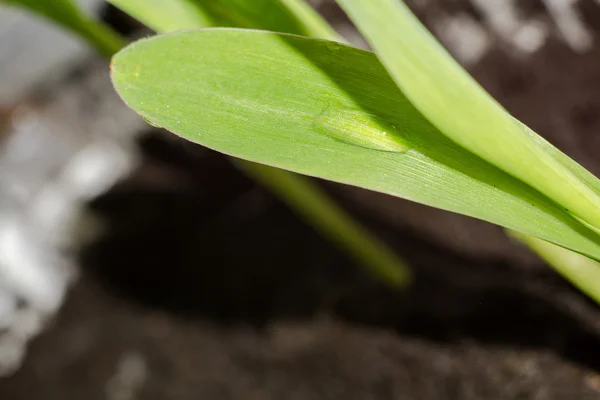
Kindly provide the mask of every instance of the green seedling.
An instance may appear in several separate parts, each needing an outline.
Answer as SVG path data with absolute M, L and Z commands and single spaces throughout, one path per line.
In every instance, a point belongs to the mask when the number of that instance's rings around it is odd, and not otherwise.
M 339 36 L 303 0 L 109 0 L 159 33 L 214 25 L 269 30 L 328 39 L 337 43 L 264 32 L 233 30 L 206 30 L 171 34 L 133 44 L 113 60 L 113 81 L 126 102 L 153 124 L 163 126 L 181 136 L 232 155 L 318 177 L 368 188 L 489 221 L 515 230 L 510 235 L 528 245 L 588 295 L 600 301 L 598 263 L 586 257 L 600 259 L 598 228 L 598 179 L 518 121 L 512 118 L 459 66 L 399 0 L 339 0 L 340 4 L 360 29 L 377 53 L 371 53 L 341 45 Z M 395 265 L 393 254 L 373 240 L 359 227 L 348 229 L 350 219 L 341 214 L 343 223 L 336 222 L 336 208 L 314 188 L 303 188 L 301 177 L 256 164 L 246 164 L 246 169 L 316 225 L 363 260 L 392 258 L 386 264 Z M 30 5 L 41 1 L 23 0 Z
M 123 50 L 114 58 L 112 74 L 116 89 L 128 104 L 146 118 L 187 139 L 234 156 L 309 175 L 371 189 L 485 220 L 599 260 L 600 256 L 598 179 L 508 114 L 448 54 L 400 0 L 338 0 L 376 51 L 372 53 L 335 42 L 283 34 L 235 29 L 207 29 L 172 33 L 140 41 Z M 591 294 L 596 285 L 587 285 L 586 293 Z M 563 260 L 553 257 L 555 266 Z M 581 287 L 580 279 L 571 280 Z
M 395 288 L 404 287 L 410 282 L 411 274 L 406 264 L 388 247 L 373 236 L 338 206 L 317 186 L 307 178 L 282 170 L 239 160 L 234 163 L 248 175 L 269 189 L 293 210 L 331 241 L 335 243 L 357 261 L 375 278 Z M 228 26 L 241 26 L 288 31 L 294 33 L 321 36 L 339 40 L 335 32 L 305 2 L 298 0 L 209 0 L 200 2 L 188 0 L 172 0 L 168 2 L 153 0 L 112 0 L 114 4 L 142 21 L 148 26 L 160 32 L 186 28 L 221 25 Z M 118 51 L 124 43 L 118 35 L 102 24 L 82 15 L 72 0 L 59 0 L 51 2 L 44 0 L 0 0 L 6 3 L 21 5 L 77 33 L 103 54 L 109 56 Z M 151 119 L 145 118 L 152 126 L 160 126 Z
M 257 29 L 337 40 L 343 40 L 304 0 L 170 0 L 166 2 L 162 0 L 107 0 L 111 3 L 136 18 L 143 23 L 158 32 L 167 32 L 175 30 L 212 26 Z
M 600 257 L 598 235 L 572 217 L 566 210 L 547 196 L 452 141 L 420 113 L 394 83 L 375 54 L 338 43 L 270 32 L 235 29 L 207 29 L 167 34 L 136 42 L 113 58 L 112 74 L 115 87 L 125 101 L 146 119 L 190 140 L 237 157 L 327 179 L 371 189 L 476 217 L 549 240 L 595 257 Z

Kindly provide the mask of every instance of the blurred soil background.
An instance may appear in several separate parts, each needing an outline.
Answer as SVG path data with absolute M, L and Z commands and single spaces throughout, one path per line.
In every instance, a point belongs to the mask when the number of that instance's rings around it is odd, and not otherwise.
M 358 267 L 295 216 L 266 191 L 239 173 L 223 155 L 182 141 L 146 125 L 122 106 L 111 90 L 105 62 L 83 51 L 61 75 L 29 90 L 24 105 L 85 136 L 91 130 L 111 129 L 113 136 L 140 134 L 141 162 L 127 178 L 86 206 L 102 227 L 102 236 L 86 243 L 79 255 L 80 275 L 47 329 L 31 343 L 21 369 L 0 380 L 0 400 L 149 400 L 210 399 L 218 400 L 425 399 L 600 399 L 600 309 L 540 261 L 506 237 L 498 227 L 379 194 L 322 182 L 325 189 L 412 265 L 417 281 L 407 292 L 397 293 L 369 280 Z M 598 175 L 600 169 L 600 2 L 581 0 L 576 4 L 591 43 L 573 42 L 555 26 L 536 47 L 535 29 L 516 40 L 490 19 L 473 0 L 411 1 L 416 12 L 492 94 L 518 118 Z M 338 8 L 328 0 L 316 4 L 322 13 L 354 43 L 364 45 Z M 517 2 L 522 20 L 554 25 L 547 7 L 539 0 Z M 107 6 L 101 12 L 106 20 L 129 35 L 136 24 Z

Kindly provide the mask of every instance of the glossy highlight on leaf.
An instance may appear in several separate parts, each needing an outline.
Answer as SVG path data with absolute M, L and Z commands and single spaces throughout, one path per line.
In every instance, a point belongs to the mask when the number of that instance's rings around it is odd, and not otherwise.
M 341 37 L 303 0 L 167 0 L 107 0 L 158 32 L 166 32 L 190 28 L 211 27 L 236 27 L 267 30 L 286 33 L 325 38 L 342 41 Z
M 322 114 L 315 119 L 315 129 L 333 138 L 349 144 L 380 151 L 403 152 L 409 149 L 408 145 L 404 142 L 394 126 L 389 125 L 382 121 L 374 115 L 366 113 L 359 109 L 355 110 L 345 109 L 330 105 L 324 110 Z
M 234 29 L 204 29 L 173 33 L 140 41 L 128 47 L 113 59 L 113 83 L 124 100 L 139 113 L 175 133 L 224 153 L 309 175 L 367 188 L 478 218 L 543 238 L 600 260 L 599 236 L 575 220 L 563 208 L 534 189 L 450 140 L 423 116 L 398 89 L 374 54 L 337 43 L 282 34 Z M 409 149 L 403 152 L 380 151 L 349 144 L 324 133 L 315 123 L 332 104 L 347 110 L 360 110 L 396 128 L 397 137 Z

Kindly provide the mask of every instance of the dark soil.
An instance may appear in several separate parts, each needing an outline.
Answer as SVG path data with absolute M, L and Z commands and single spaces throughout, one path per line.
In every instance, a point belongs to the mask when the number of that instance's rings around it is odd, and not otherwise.
M 408 261 L 416 271 L 415 285 L 401 294 L 369 280 L 363 272 L 265 191 L 240 174 L 223 156 L 154 131 L 142 141 L 146 161 L 130 179 L 90 206 L 108 221 L 108 234 L 82 253 L 83 275 L 53 327 L 33 343 L 27 363 L 15 376 L 0 382 L 0 399 L 20 400 L 121 399 L 546 399 L 600 399 L 600 309 L 562 279 L 501 236 L 501 231 L 462 217 L 449 216 L 382 195 L 323 183 L 326 189 Z M 472 72 L 511 112 L 598 174 L 600 164 L 595 155 L 600 146 L 600 46 L 587 55 L 576 55 L 555 41 L 528 61 L 516 61 L 499 50 L 491 54 Z M 471 233 L 463 246 L 448 227 L 455 222 Z M 482 246 L 490 249 L 484 253 L 473 250 Z

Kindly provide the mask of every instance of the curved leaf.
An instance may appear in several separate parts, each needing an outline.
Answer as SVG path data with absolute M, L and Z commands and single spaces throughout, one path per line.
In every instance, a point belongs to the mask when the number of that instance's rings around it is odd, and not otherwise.
M 165 128 L 188 139 L 228 154 L 310 175 L 363 187 L 485 220 L 543 238 L 600 260 L 599 237 L 542 194 L 451 141 L 426 120 L 398 89 L 374 54 L 338 43 L 273 33 L 232 29 L 205 29 L 169 34 L 140 41 L 126 48 L 113 59 L 112 76 L 116 88 L 126 102 L 144 117 Z
M 595 229 L 600 231 L 600 197 L 571 171 L 544 150 L 531 135 L 524 133 L 519 125 L 447 52 L 423 26 L 401 0 L 337 0 L 372 45 L 380 59 L 403 92 L 423 115 L 452 140 L 550 197 L 569 212 Z
M 164 32 L 176 30 L 193 28 L 213 25 L 212 19 L 200 8 L 195 0 L 107 0 L 112 4 L 140 21 L 150 28 L 158 32 Z

